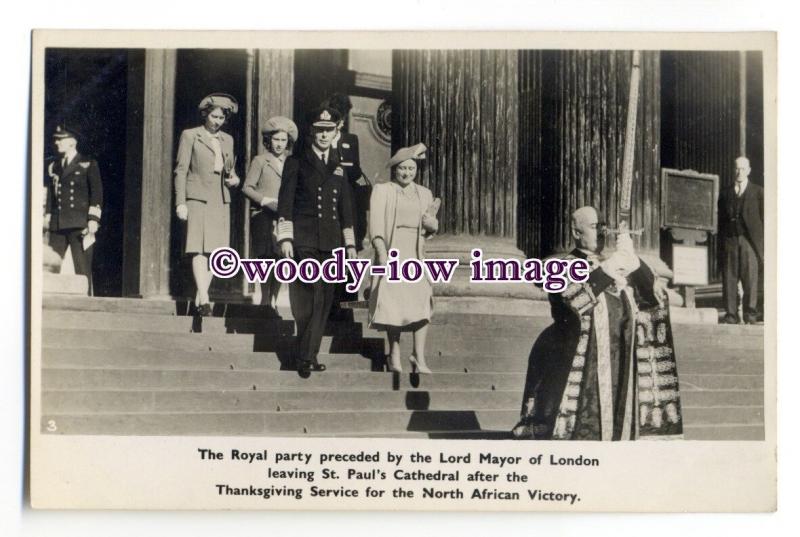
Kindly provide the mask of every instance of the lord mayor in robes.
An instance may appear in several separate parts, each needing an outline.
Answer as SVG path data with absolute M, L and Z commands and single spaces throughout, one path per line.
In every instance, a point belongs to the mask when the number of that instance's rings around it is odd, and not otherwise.
M 576 246 L 564 259 L 585 259 L 589 265 L 589 279 L 581 283 L 570 282 L 562 292 L 550 294 L 551 311 L 554 322 L 538 339 L 531 354 L 523 399 L 521 419 L 511 433 L 518 439 L 601 440 L 621 440 L 682 438 L 682 418 L 677 370 L 666 296 L 654 272 L 635 254 L 630 235 L 620 229 L 616 251 L 608 257 L 601 257 L 604 238 L 595 208 L 583 207 L 572 214 L 572 233 Z

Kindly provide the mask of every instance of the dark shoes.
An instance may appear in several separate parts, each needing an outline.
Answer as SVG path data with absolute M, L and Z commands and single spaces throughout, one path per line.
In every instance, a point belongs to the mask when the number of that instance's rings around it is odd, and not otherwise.
M 720 322 L 723 324 L 739 324 L 739 320 L 738 315 L 727 313 Z M 757 314 L 751 313 L 745 313 L 744 316 L 744 323 L 753 325 L 756 324 L 760 324 Z
M 747 324 L 759 324 L 758 316 L 755 314 L 745 314 L 744 317 L 744 322 Z
M 323 372 L 328 368 L 323 364 L 311 362 L 301 362 L 298 366 L 297 370 L 300 375 L 306 377 L 312 372 Z
M 732 314 L 728 313 L 722 318 L 721 323 L 724 324 L 739 324 L 739 319 L 737 315 Z

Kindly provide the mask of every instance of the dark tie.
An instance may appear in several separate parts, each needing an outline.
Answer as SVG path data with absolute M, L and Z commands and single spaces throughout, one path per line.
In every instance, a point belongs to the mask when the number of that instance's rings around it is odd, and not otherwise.
M 327 154 L 326 152 L 322 152 L 321 155 L 321 159 L 323 163 L 323 164 L 327 165 Z

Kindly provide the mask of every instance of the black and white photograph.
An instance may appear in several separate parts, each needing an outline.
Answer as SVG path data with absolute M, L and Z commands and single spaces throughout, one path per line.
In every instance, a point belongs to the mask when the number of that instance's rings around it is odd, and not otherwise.
M 773 42 L 763 33 L 754 46 L 551 47 L 530 38 L 524 47 L 291 47 L 280 41 L 285 34 L 264 34 L 250 46 L 109 46 L 101 34 L 90 47 L 45 38 L 34 66 L 31 238 L 33 316 L 31 431 L 36 438 L 175 438 L 176 437 L 289 439 L 301 451 L 305 442 L 373 439 L 480 450 L 480 463 L 494 464 L 484 451 L 542 453 L 551 465 L 602 465 L 592 452 L 658 439 L 710 450 L 730 442 L 774 443 L 774 359 L 766 347 L 775 334 L 775 177 L 768 149 Z M 344 270 L 339 280 L 287 281 L 277 267 L 337 260 L 339 268 L 358 259 L 382 270 L 357 277 Z M 411 277 L 403 270 L 402 282 L 386 275 L 409 260 L 458 260 L 448 281 Z M 224 249 L 276 271 L 222 275 L 214 256 Z M 583 264 L 585 279 L 549 280 L 533 271 Z M 480 499 L 509 500 L 497 482 Z M 478 457 L 436 461 L 478 463 Z M 274 489 L 297 481 L 267 481 Z M 556 451 L 574 445 L 565 460 Z M 661 451 L 674 443 L 648 444 Z

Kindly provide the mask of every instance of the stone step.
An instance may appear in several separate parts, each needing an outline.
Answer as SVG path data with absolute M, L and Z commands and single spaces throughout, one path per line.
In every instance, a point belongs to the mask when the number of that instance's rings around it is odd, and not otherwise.
M 290 358 L 289 352 L 273 352 L 171 351 L 128 349 L 92 349 L 44 347 L 42 357 L 43 365 L 48 367 L 100 368 L 185 369 L 200 369 L 249 370 L 256 369 L 275 370 L 288 366 Z M 437 372 L 512 372 L 527 373 L 528 361 L 526 355 L 510 356 L 473 356 L 443 355 L 431 357 L 429 365 Z M 691 359 L 693 355 L 679 354 L 678 374 L 763 374 L 763 362 L 751 359 L 751 354 L 742 351 L 740 359 L 727 357 L 723 360 Z M 332 370 L 375 371 L 383 369 L 383 352 L 368 357 L 360 354 L 337 354 L 321 353 L 318 359 Z M 404 360 L 403 367 L 409 369 L 408 362 Z M 715 352 L 714 358 L 720 358 Z
M 499 293 L 504 296 L 445 296 L 439 295 L 435 297 L 435 314 L 448 313 L 490 314 L 497 316 L 540 316 L 549 317 L 550 307 L 545 294 L 535 292 L 527 298 L 515 298 L 515 294 Z M 48 309 L 61 309 L 81 311 L 143 311 L 185 314 L 191 308 L 187 299 L 141 299 L 79 296 L 73 297 L 61 295 L 44 295 L 43 306 Z M 689 309 L 678 307 L 672 307 L 673 322 L 697 324 L 716 324 L 720 314 L 712 308 Z M 215 314 L 223 315 L 235 312 L 245 312 L 249 315 L 259 314 L 248 299 L 234 300 L 227 298 L 218 300 L 213 296 Z M 284 285 L 278 298 L 279 306 L 288 308 L 288 294 Z M 357 313 L 365 310 L 360 306 L 352 310 Z M 529 290 L 523 289 L 523 294 Z
M 460 324 L 466 322 L 463 317 L 475 318 L 473 324 L 482 325 L 493 322 L 524 327 L 535 318 L 550 318 L 549 303 L 539 300 L 522 300 L 510 298 L 462 297 L 437 297 L 435 311 L 432 322 L 437 323 L 452 316 Z M 186 315 L 191 309 L 186 300 L 117 298 L 55 295 L 44 295 L 42 305 L 45 310 L 92 312 L 139 313 L 166 315 Z M 711 329 L 723 334 L 736 335 L 740 337 L 763 334 L 764 327 L 752 325 L 718 325 L 695 321 L 696 315 L 691 315 L 691 311 L 673 307 L 673 325 L 686 326 L 701 332 Z M 228 302 L 214 304 L 214 315 L 227 317 L 266 318 L 267 314 L 266 308 L 245 302 L 235 303 Z M 356 321 L 365 322 L 368 314 L 364 309 L 351 310 Z M 291 313 L 287 307 L 281 307 L 281 314 L 291 320 Z M 692 321 L 683 324 L 682 319 Z
M 81 330 L 90 329 L 166 333 L 186 333 L 200 330 L 204 333 L 213 334 L 238 333 L 271 333 L 290 334 L 294 333 L 294 323 L 288 315 L 285 319 L 236 317 L 211 317 L 203 318 L 199 326 L 192 316 L 178 315 L 157 315 L 142 313 L 126 313 L 84 312 L 78 315 L 71 311 L 51 310 L 43 310 L 43 327 L 51 328 Z M 431 329 L 457 336 L 475 333 L 494 335 L 499 330 L 506 334 L 529 338 L 532 332 L 537 333 L 553 323 L 549 318 L 536 317 L 520 319 L 525 322 L 504 324 L 495 316 L 482 316 L 477 320 L 468 315 L 457 314 L 457 317 L 435 318 L 431 321 Z M 364 334 L 373 337 L 381 337 L 382 332 L 369 328 L 366 317 L 362 320 L 354 321 L 329 321 L 327 327 L 328 333 Z
M 411 374 L 409 370 L 399 374 L 394 374 L 366 371 L 332 370 L 311 375 L 308 379 L 301 378 L 293 371 L 284 370 L 158 369 L 127 369 L 103 368 L 97 369 L 44 367 L 43 372 L 43 389 L 79 389 L 89 387 L 115 389 L 141 389 L 147 387 L 158 389 L 232 389 L 294 387 L 330 387 L 340 389 L 350 386 L 356 386 L 360 389 L 380 389 L 388 384 L 393 390 L 410 382 L 417 388 L 421 385 L 435 389 L 465 388 L 472 389 L 522 389 L 526 376 L 520 372 L 454 372 L 442 371 L 432 375 Z M 763 376 L 740 374 L 680 374 L 681 391 L 724 390 L 763 390 Z
M 302 412 L 172 413 L 119 413 L 97 414 L 42 414 L 42 431 L 56 427 L 56 434 L 163 435 L 294 435 L 315 434 L 326 435 L 338 432 L 448 431 L 477 430 L 485 429 L 503 431 L 510 430 L 518 420 L 518 410 L 424 410 L 370 411 L 360 410 L 352 412 Z
M 733 422 L 744 425 L 763 425 L 764 419 L 763 412 L 763 407 L 759 406 L 704 407 L 694 407 L 683 404 L 682 409 L 685 423 L 695 425 L 728 423 Z
M 764 403 L 764 392 L 761 390 L 706 390 L 700 391 L 682 390 L 681 395 L 682 405 L 689 407 L 716 407 L 739 406 L 748 406 L 763 407 Z
M 330 433 L 325 435 L 313 434 L 308 434 L 304 436 L 314 437 L 321 436 L 337 438 L 415 438 L 438 439 L 477 440 L 512 440 L 513 438 L 510 431 L 496 430 L 498 431 L 480 430 L 460 430 L 456 431 L 428 431 L 424 432 L 408 431 L 403 431 L 391 433 L 387 433 L 378 431 L 359 432 Z
M 230 333 L 269 333 L 294 334 L 293 322 L 289 314 L 283 320 L 265 317 L 204 317 L 200 326 L 196 325 L 193 317 L 184 315 L 144 313 L 115 313 L 88 311 L 76 315 L 74 311 L 62 310 L 43 310 L 43 326 L 47 328 L 92 329 L 101 328 L 115 330 L 184 333 L 199 329 L 209 334 Z M 473 334 L 495 335 L 499 331 L 503 334 L 530 339 L 552 324 L 550 317 L 521 317 L 475 314 L 443 314 L 434 316 L 431 322 L 431 331 L 446 333 L 452 337 L 461 337 Z M 706 325 L 699 329 L 693 325 L 674 325 L 675 333 L 685 340 L 708 340 L 731 347 L 731 327 L 726 325 L 712 326 Z M 363 334 L 371 337 L 379 337 L 381 333 L 368 327 L 367 314 L 357 314 L 352 322 L 328 322 L 328 334 L 341 333 Z M 763 331 L 738 331 L 733 341 L 734 346 L 763 347 Z
M 505 410 L 518 412 L 521 395 L 515 391 L 399 391 L 275 391 L 271 392 L 247 391 L 114 391 L 98 390 L 74 391 L 43 391 L 43 414 L 52 415 L 142 413 L 198 413 L 279 412 L 312 411 L 338 412 L 420 410 Z M 739 400 L 730 405 L 721 400 L 711 401 L 715 406 L 697 406 L 692 397 L 684 397 L 682 409 L 686 423 L 697 424 L 727 423 L 733 420 L 743 424 L 763 424 L 763 407 L 759 405 L 748 405 Z
M 42 390 L 79 390 L 94 389 L 117 390 L 237 390 L 270 391 L 278 389 L 295 390 L 361 390 L 365 391 L 384 390 L 510 390 L 522 393 L 524 376 L 511 373 L 442 373 L 428 375 L 341 371 L 329 371 L 313 374 L 308 378 L 301 378 L 295 371 L 240 371 L 196 370 L 84 369 L 68 369 L 42 368 Z
M 43 295 L 42 305 L 46 309 L 79 311 L 128 312 L 139 312 L 183 315 L 191 309 L 187 300 L 122 298 L 51 295 Z M 531 317 L 536 316 L 549 317 L 550 307 L 547 301 L 526 299 L 487 297 L 435 297 L 437 315 L 444 313 L 460 313 Z M 216 302 L 213 309 L 215 315 L 238 316 L 264 315 L 264 307 L 255 306 L 244 300 L 240 302 Z M 288 297 L 279 297 L 279 304 L 288 305 Z M 364 309 L 355 309 L 355 313 L 367 314 Z
M 441 439 L 488 440 L 514 440 L 509 431 L 467 430 L 460 431 L 429 431 L 425 432 L 409 431 L 401 431 L 390 434 L 379 432 L 350 432 L 325 434 L 326 437 L 336 437 L 373 438 L 377 437 L 388 438 L 418 438 Z M 711 425 L 684 426 L 684 440 L 693 441 L 723 441 L 728 440 L 755 441 L 764 440 L 764 430 L 763 426 L 729 424 L 710 426 Z M 306 436 L 324 436 L 310 434 Z
M 43 294 L 42 299 L 42 308 L 46 310 L 55 310 L 89 312 L 91 311 L 117 313 L 142 313 L 162 315 L 174 315 L 186 310 L 184 302 L 182 310 L 180 301 L 164 299 L 143 299 L 133 298 L 73 296 Z
M 676 338 L 674 347 L 678 361 L 703 362 L 707 363 L 714 362 L 722 363 L 727 362 L 732 363 L 755 362 L 763 365 L 765 361 L 765 355 L 763 346 L 753 346 L 752 348 L 744 345 L 739 347 L 733 346 L 721 346 L 715 343 L 707 341 L 686 341 Z
M 728 440 L 747 441 L 762 441 L 765 437 L 765 431 L 763 425 L 747 425 L 736 423 L 725 423 L 712 426 L 702 425 L 684 425 L 684 437 L 686 440 L 709 441 L 724 441 Z
M 701 390 L 764 390 L 764 380 L 763 375 L 729 374 L 680 374 L 679 378 L 680 388 L 682 392 L 686 391 Z
M 159 350 L 165 353 L 184 350 L 193 351 L 221 351 L 242 353 L 249 352 L 287 352 L 291 350 L 296 339 L 290 335 L 256 334 L 205 334 L 142 332 L 119 330 L 76 330 L 52 328 L 44 328 L 43 333 L 43 345 L 52 348 L 93 349 L 126 349 Z M 380 338 L 358 338 L 338 336 L 324 336 L 322 342 L 320 352 L 343 353 L 383 353 L 384 343 Z
M 490 430 L 494 433 L 510 430 L 518 420 L 518 411 L 513 409 L 483 410 L 369 410 L 360 409 L 353 411 L 257 411 L 219 412 L 162 412 L 50 413 L 44 412 L 42 416 L 43 431 L 55 427 L 57 433 L 66 434 L 208 435 L 329 435 L 339 433 L 395 433 L 403 431 L 419 432 L 438 431 Z M 746 407 L 726 409 L 728 416 L 736 412 L 735 423 L 720 421 L 724 409 L 684 409 L 687 436 L 699 439 L 727 434 L 732 438 L 749 438 L 762 428 L 758 420 L 759 410 Z
M 321 409 L 328 411 L 391 410 L 458 410 L 466 408 L 473 410 L 519 410 L 521 395 L 516 391 L 476 391 L 472 390 L 426 391 L 306 391 L 302 390 L 265 392 L 257 391 L 118 391 L 88 390 L 84 391 L 43 391 L 43 413 L 73 414 L 92 413 L 207 412 L 274 411 L 313 411 Z
M 97 329 L 89 330 L 77 330 L 46 327 L 43 331 L 43 344 L 48 347 L 69 348 L 113 348 L 156 349 L 168 352 L 181 350 L 250 352 L 289 351 L 295 339 L 290 335 L 256 334 L 208 334 L 168 333 Z M 426 343 L 426 352 L 432 357 L 443 355 L 482 356 L 529 356 L 534 342 L 528 337 L 517 337 L 502 335 L 493 338 L 485 337 L 454 337 L 431 330 Z M 705 359 L 712 355 L 715 359 L 744 358 L 748 352 L 754 360 L 763 359 L 763 350 L 743 344 L 738 345 L 713 340 L 697 341 L 684 341 L 676 334 L 676 351 L 681 360 Z M 333 335 L 324 337 L 320 352 L 382 354 L 384 347 L 383 339 L 378 336 L 363 338 L 358 335 Z M 401 340 L 405 348 L 410 348 L 412 337 L 406 333 Z
M 290 352 L 268 352 L 176 351 L 166 352 L 158 350 L 122 349 L 64 349 L 45 346 L 42 353 L 44 367 L 141 369 L 258 370 L 276 371 L 290 367 L 291 357 Z M 375 359 L 359 354 L 335 354 L 321 353 L 318 360 L 326 365 L 330 370 L 345 371 L 366 371 L 383 369 L 382 351 Z

